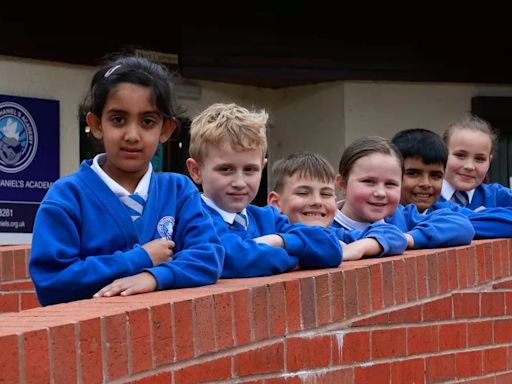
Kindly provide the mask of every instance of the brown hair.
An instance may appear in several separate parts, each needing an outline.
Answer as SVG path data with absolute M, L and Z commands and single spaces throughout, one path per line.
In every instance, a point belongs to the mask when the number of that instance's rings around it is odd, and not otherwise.
M 447 128 L 443 135 L 443 139 L 446 145 L 449 146 L 449 141 L 454 131 L 458 129 L 468 129 L 478 131 L 488 135 L 491 142 L 491 154 L 493 154 L 498 141 L 498 135 L 495 129 L 491 126 L 489 122 L 475 115 L 468 114 L 450 123 Z
M 307 178 L 311 180 L 318 180 L 327 183 L 334 183 L 335 175 L 335 170 L 327 160 L 318 154 L 310 152 L 296 152 L 289 155 L 287 158 L 279 160 L 273 165 L 272 172 L 274 183 L 273 190 L 279 193 L 281 193 L 284 187 L 285 183 L 287 177 L 291 177 L 297 174 L 300 178 Z
M 375 153 L 379 153 L 396 157 L 400 164 L 403 172 L 403 158 L 400 152 L 394 144 L 393 144 L 387 139 L 377 136 L 370 136 L 368 137 L 360 138 L 351 143 L 344 151 L 339 164 L 339 173 L 346 182 L 355 163 L 355 162 L 361 158 L 368 156 Z

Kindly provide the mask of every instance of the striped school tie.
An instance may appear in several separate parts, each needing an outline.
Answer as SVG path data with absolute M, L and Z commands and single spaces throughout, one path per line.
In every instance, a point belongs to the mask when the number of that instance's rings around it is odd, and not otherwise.
M 464 191 L 455 191 L 455 192 L 452 197 L 451 200 L 453 202 L 464 207 L 468 205 L 469 201 L 468 194 Z
M 248 220 L 245 214 L 241 213 L 236 213 L 234 220 L 235 222 L 239 224 L 246 230 L 247 230 L 248 222 Z
M 121 196 L 120 199 L 124 204 L 126 206 L 133 221 L 137 220 L 142 214 L 144 209 L 145 204 L 145 200 L 141 196 L 136 194 L 133 194 L 128 196 Z

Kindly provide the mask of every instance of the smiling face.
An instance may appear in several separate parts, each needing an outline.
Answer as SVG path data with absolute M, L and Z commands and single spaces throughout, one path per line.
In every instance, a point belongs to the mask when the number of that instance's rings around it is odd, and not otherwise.
M 491 152 L 492 144 L 489 135 L 481 131 L 470 129 L 461 128 L 453 130 L 448 142 L 448 146 L 449 152 L 447 164 L 445 178 L 456 190 L 469 191 L 475 188 L 482 183 L 488 171 L 492 159 Z
M 111 91 L 104 107 L 100 118 L 91 113 L 87 114 L 87 122 L 94 136 L 103 141 L 106 153 L 106 161 L 102 168 L 110 177 L 129 190 L 138 183 L 147 170 L 150 161 L 156 151 L 158 144 L 167 141 L 175 127 L 175 122 L 164 120 L 152 101 L 149 88 L 128 83 L 121 83 Z
M 208 145 L 206 154 L 200 164 L 193 159 L 187 159 L 187 165 L 190 175 L 197 184 L 202 184 L 204 195 L 214 201 L 217 206 L 225 211 L 234 213 L 242 211 L 246 206 L 250 204 L 257 194 L 262 174 L 262 170 L 266 163 L 266 159 L 263 159 L 262 150 L 258 149 L 240 151 L 236 151 L 228 145 L 220 147 Z
M 402 170 L 400 162 L 396 157 L 390 155 L 378 153 L 372 154 L 358 159 L 353 165 L 347 180 L 343 180 L 340 175 L 337 176 L 336 183 L 345 196 L 345 201 L 341 210 L 345 215 L 354 220 L 362 222 L 374 222 L 380 220 L 393 213 L 396 209 L 400 199 L 400 193 L 402 174 Z
M 444 172 L 444 167 L 442 163 L 425 164 L 420 157 L 409 157 L 404 160 L 404 173 L 402 181 L 401 196 L 400 202 L 404 205 L 411 204 L 415 204 L 420 213 L 432 206 L 438 200 L 441 193 L 442 184 Z
M 280 212 L 286 215 L 289 219 L 291 223 L 299 223 L 307 225 L 314 225 L 326 227 L 330 225 L 333 221 L 336 209 L 336 201 L 334 187 L 334 183 L 326 183 L 319 180 L 312 180 L 296 174 L 290 177 L 286 177 L 282 191 L 278 193 L 274 191 L 269 194 L 269 204 L 276 206 Z

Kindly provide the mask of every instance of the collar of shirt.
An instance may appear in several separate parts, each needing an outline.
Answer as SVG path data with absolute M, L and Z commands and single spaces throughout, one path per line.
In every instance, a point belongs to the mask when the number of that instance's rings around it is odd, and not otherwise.
M 109 176 L 106 173 L 101 167 L 106 161 L 106 154 L 102 153 L 95 156 L 91 167 L 95 172 L 116 196 L 128 196 L 131 194 L 123 187 Z M 144 175 L 139 182 L 133 194 L 136 194 L 140 196 L 145 200 L 147 200 L 149 186 L 153 169 L 151 163 L 149 163 L 148 169 Z
M 449 182 L 444 179 L 443 180 L 441 194 L 445 200 L 450 201 L 452 197 L 456 190 Z M 468 204 L 470 204 L 472 200 L 474 193 L 475 193 L 475 189 L 470 190 L 466 192 L 468 196 Z
M 350 230 L 363 230 L 365 229 L 373 223 L 365 222 L 360 222 L 352 219 L 345 215 L 342 211 L 338 209 L 335 214 L 334 221 L 335 221 L 343 227 Z M 382 219 L 375 222 L 376 223 L 385 223 L 384 219 Z
M 214 201 L 203 194 L 201 194 L 201 197 L 206 204 L 207 205 L 219 213 L 222 217 L 225 222 L 232 225 L 234 222 L 234 218 L 235 220 L 236 213 L 228 212 L 224 210 L 217 206 L 217 205 Z M 249 225 L 249 216 L 248 216 L 246 208 L 245 208 L 239 213 L 243 213 L 246 216 L 247 220 L 247 225 Z

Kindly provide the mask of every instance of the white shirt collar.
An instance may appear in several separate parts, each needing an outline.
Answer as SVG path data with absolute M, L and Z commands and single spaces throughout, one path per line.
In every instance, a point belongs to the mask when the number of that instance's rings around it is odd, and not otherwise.
M 212 208 L 220 214 L 225 222 L 229 224 L 233 224 L 235 219 L 236 213 L 230 212 L 228 212 L 222 209 L 211 199 L 203 194 L 201 194 L 201 196 L 203 200 L 208 206 Z M 245 207 L 241 212 L 242 213 L 246 216 L 247 220 L 247 224 L 249 224 L 249 216 L 247 215 L 247 211 Z
M 445 200 L 450 201 L 453 195 L 456 191 L 455 187 L 454 187 L 445 179 L 443 179 L 441 194 Z M 468 196 L 468 204 L 471 203 L 473 196 L 475 192 L 475 188 L 471 190 L 466 192 Z
M 128 196 L 131 194 L 123 187 L 109 176 L 100 166 L 105 163 L 106 159 L 106 154 L 102 153 L 95 156 L 91 167 L 95 172 L 102 180 L 112 191 L 117 197 L 124 196 Z M 139 182 L 133 194 L 137 194 L 145 200 L 147 200 L 149 186 L 153 169 L 151 163 L 149 163 L 148 169 L 144 175 Z
M 373 223 L 367 222 L 362 222 L 354 220 L 345 215 L 342 211 L 338 209 L 336 212 L 334 220 L 335 221 L 343 227 L 350 230 L 363 230 L 365 229 Z M 384 219 L 382 219 L 375 222 L 376 223 L 384 223 Z

